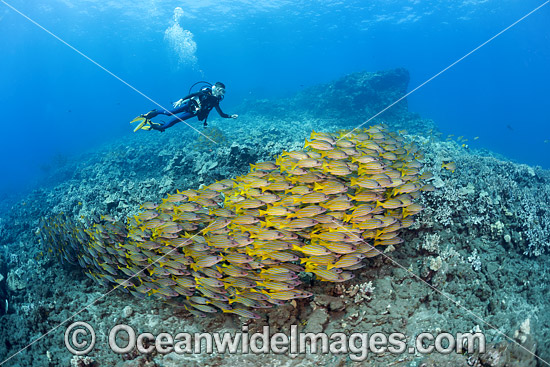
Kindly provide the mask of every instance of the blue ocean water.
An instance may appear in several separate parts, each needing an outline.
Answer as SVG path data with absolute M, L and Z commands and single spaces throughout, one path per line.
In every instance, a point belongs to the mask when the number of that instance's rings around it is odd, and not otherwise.
M 329 81 L 355 71 L 373 71 L 401 67 L 407 68 L 411 76 L 409 90 L 416 88 L 539 6 L 544 6 L 407 97 L 410 110 L 435 121 L 444 134 L 464 135 L 472 148 L 486 148 L 519 162 L 550 168 L 550 115 L 547 102 L 550 95 L 550 5 L 543 1 L 528 0 L 394 1 L 327 0 L 189 1 L 124 0 L 113 2 L 86 0 L 0 0 L 0 102 L 2 121 L 0 152 L 2 172 L 0 192 L 3 197 L 32 188 L 55 164 L 109 141 L 132 133 L 128 120 L 155 107 L 144 95 L 166 107 L 186 94 L 190 85 L 199 80 L 222 81 L 228 86 L 223 108 L 228 111 L 245 99 L 287 97 L 307 86 Z

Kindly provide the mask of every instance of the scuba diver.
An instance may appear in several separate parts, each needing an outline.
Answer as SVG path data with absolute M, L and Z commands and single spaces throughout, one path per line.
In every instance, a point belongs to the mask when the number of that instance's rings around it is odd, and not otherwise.
M 210 112 L 214 107 L 222 118 L 231 118 L 235 119 L 239 116 L 235 114 L 231 115 L 225 114 L 221 109 L 219 105 L 225 94 L 225 86 L 222 82 L 217 82 L 213 85 L 206 82 L 197 82 L 191 87 L 189 93 L 195 84 L 202 83 L 210 84 L 209 86 L 201 88 L 198 92 L 190 94 L 174 103 L 174 109 L 170 111 L 166 110 L 152 110 L 145 114 L 139 116 L 129 123 L 139 122 L 134 131 L 143 130 L 157 130 L 162 132 L 166 129 L 173 126 L 178 122 L 197 116 L 199 121 L 203 121 L 205 127 L 207 124 L 207 119 Z M 157 123 L 150 120 L 160 114 L 170 116 L 174 116 L 174 118 L 165 123 Z

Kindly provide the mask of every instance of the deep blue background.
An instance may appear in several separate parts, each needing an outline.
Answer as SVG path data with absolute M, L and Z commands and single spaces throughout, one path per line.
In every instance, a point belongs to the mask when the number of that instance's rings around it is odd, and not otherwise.
M 306 86 L 329 81 L 355 71 L 373 71 L 405 66 L 411 73 L 411 90 L 544 2 L 531 0 L 399 1 L 332 1 L 310 0 L 295 1 L 261 0 L 252 2 L 228 1 L 121 1 L 111 2 L 83 0 L 8 0 L 10 4 L 142 92 L 165 106 L 186 94 L 190 85 L 197 80 L 224 81 L 228 87 L 224 108 L 228 112 L 244 98 L 265 98 L 287 96 Z M 0 106 L 1 110 L 0 149 L 2 176 L 0 191 L 3 195 L 32 188 L 45 167 L 61 156 L 72 156 L 132 132 L 128 120 L 154 107 L 152 103 L 11 9 L 0 1 Z M 471 146 L 490 148 L 516 161 L 550 168 L 550 114 L 550 4 L 538 11 L 410 96 L 409 109 L 427 118 L 433 118 L 443 133 L 468 136 Z M 164 31 L 173 24 L 173 11 L 176 6 L 182 7 L 185 13 L 178 24 L 193 33 L 197 48 L 197 65 L 181 64 L 164 39 Z

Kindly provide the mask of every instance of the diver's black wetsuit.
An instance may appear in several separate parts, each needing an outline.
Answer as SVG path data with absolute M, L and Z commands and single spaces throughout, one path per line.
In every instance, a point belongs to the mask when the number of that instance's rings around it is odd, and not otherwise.
M 182 114 L 161 125 L 156 124 L 152 124 L 151 127 L 156 130 L 163 131 L 168 128 L 171 127 L 178 122 L 197 116 L 199 121 L 204 121 L 205 126 L 210 111 L 214 108 L 222 118 L 231 118 L 231 115 L 225 114 L 220 108 L 219 103 L 224 97 L 217 97 L 212 95 L 212 89 L 208 87 L 200 90 L 199 92 L 193 93 L 183 98 L 184 102 L 182 105 L 170 111 L 166 110 L 153 110 L 146 115 L 148 119 L 153 118 L 160 114 L 171 116 Z

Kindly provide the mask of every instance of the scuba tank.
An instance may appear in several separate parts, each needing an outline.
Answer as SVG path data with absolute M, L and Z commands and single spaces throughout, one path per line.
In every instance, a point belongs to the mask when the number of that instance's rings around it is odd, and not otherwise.
M 175 108 L 179 107 L 185 103 L 190 103 L 190 112 L 196 113 L 200 110 L 201 106 L 200 100 L 197 96 L 186 99 L 181 99 L 173 103 L 173 107 Z M 188 95 L 192 94 L 192 90 L 196 85 L 201 84 L 206 85 L 199 89 L 199 91 L 203 89 L 210 88 L 212 87 L 212 84 L 206 81 L 199 81 L 195 83 L 189 88 Z
M 204 84 L 208 86 L 208 87 L 212 87 L 213 85 L 210 83 L 206 81 L 199 81 L 195 83 L 189 88 L 188 94 L 191 94 L 191 92 L 194 86 L 196 86 L 198 84 Z M 207 88 L 205 87 L 201 87 L 203 88 L 199 88 L 202 89 Z
M 185 99 L 181 99 L 175 103 L 174 102 L 174 107 L 179 107 L 185 103 L 189 103 L 189 111 L 193 113 L 194 115 L 198 115 L 202 107 L 200 99 L 198 96 L 195 96 Z M 189 88 L 188 95 L 192 94 L 193 88 L 197 85 L 201 85 L 200 89 L 197 92 L 204 90 L 211 90 L 213 84 L 209 82 L 205 81 L 197 81 Z M 207 125 L 207 116 L 205 116 L 203 122 L 204 127 L 208 126 Z M 223 99 L 223 95 L 218 97 L 220 101 Z M 199 115 L 199 120 L 201 119 Z

